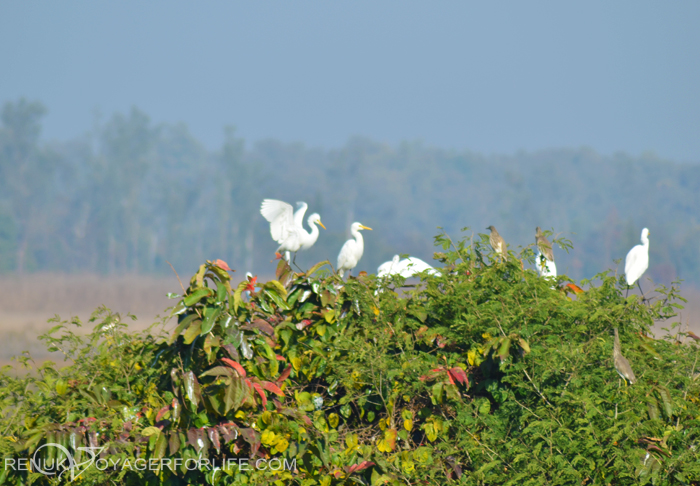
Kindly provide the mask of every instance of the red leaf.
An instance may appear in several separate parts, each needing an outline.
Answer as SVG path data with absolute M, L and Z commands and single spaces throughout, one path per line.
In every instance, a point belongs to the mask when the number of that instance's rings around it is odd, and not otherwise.
M 468 385 L 468 378 L 464 370 L 458 367 L 455 367 L 449 370 L 449 374 L 459 383 L 464 385 Z
M 257 319 L 252 322 L 241 326 L 241 329 L 246 330 L 257 329 L 264 333 L 268 335 L 274 335 L 274 328 L 266 321 L 262 319 Z
M 253 386 L 260 396 L 262 400 L 262 404 L 263 408 L 266 408 L 267 402 L 267 398 L 263 390 L 259 384 L 257 383 L 252 383 Z
M 274 393 L 279 396 L 283 397 L 285 396 L 281 389 L 276 385 L 272 383 L 267 381 L 262 381 L 264 382 L 261 382 L 263 388 L 268 391 Z
M 312 421 L 311 420 L 307 415 L 303 415 L 302 418 L 307 426 L 311 426 L 312 425 Z
M 582 293 L 585 291 L 578 286 L 572 283 L 569 283 L 565 285 L 567 287 L 576 294 Z
M 305 328 L 311 325 L 311 320 L 305 319 L 295 325 L 298 330 L 302 330 Z
M 451 385 L 455 385 L 455 383 L 453 378 L 449 370 L 445 370 L 448 378 L 450 382 Z
M 279 361 L 286 361 L 286 358 L 280 355 L 276 355 L 276 359 Z
M 157 414 L 155 420 L 155 422 L 159 422 L 165 413 L 168 412 L 170 407 L 168 406 L 164 406 L 166 407 L 161 408 Z
M 226 358 L 222 358 L 223 362 L 231 367 L 238 372 L 241 377 L 246 377 L 246 372 L 244 368 L 238 363 L 236 361 Z
M 228 272 L 235 271 L 231 269 L 225 261 L 218 259 L 214 262 L 219 268 L 220 268 L 226 271 L 230 271 Z
M 348 475 L 353 473 L 354 472 L 362 471 L 362 470 L 366 469 L 375 465 L 375 463 L 368 461 L 364 461 L 358 464 L 351 465 L 347 470 Z
M 696 334 L 691 331 L 687 332 L 687 335 L 693 339 L 697 341 L 700 341 L 700 337 L 696 335 Z
M 289 376 L 293 367 L 290 364 L 280 375 L 277 379 L 276 381 L 279 385 L 280 384 L 286 380 Z

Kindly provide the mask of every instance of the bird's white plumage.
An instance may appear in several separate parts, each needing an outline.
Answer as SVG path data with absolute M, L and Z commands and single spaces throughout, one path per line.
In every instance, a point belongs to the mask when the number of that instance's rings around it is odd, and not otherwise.
M 398 271 L 400 258 L 399 255 L 394 255 L 393 259 L 380 265 L 377 270 L 377 276 L 381 277 L 397 273 Z
M 625 274 L 628 285 L 633 285 L 643 274 L 647 270 L 649 262 L 648 249 L 649 251 L 649 238 L 648 240 L 649 231 L 647 228 L 643 228 L 641 235 L 641 240 L 642 244 L 634 246 L 628 253 L 625 260 Z
M 316 242 L 319 234 L 316 224 L 323 226 L 317 213 L 312 214 L 307 220 L 312 232 L 307 232 L 303 227 L 303 218 L 308 206 L 303 202 L 298 203 L 299 208 L 295 214 L 291 205 L 279 200 L 266 199 L 262 202 L 260 212 L 270 224 L 271 237 L 280 245 L 277 251 L 286 251 L 285 259 L 289 260 L 289 252 L 295 252 L 308 249 Z
M 337 265 L 337 269 L 340 276 L 342 278 L 346 270 L 349 271 L 355 267 L 363 255 L 364 247 L 364 243 L 363 238 L 360 232 L 363 229 L 371 230 L 371 228 L 364 226 L 358 222 L 356 222 L 351 225 L 351 233 L 354 238 L 347 240 L 342 247 L 338 256 Z
M 537 256 L 535 261 L 538 273 L 541 277 L 552 278 L 556 277 L 557 275 L 556 265 L 554 261 L 549 260 L 538 250 Z
M 320 225 L 325 228 L 321 222 L 320 216 L 318 213 L 314 213 L 307 218 L 307 223 L 311 229 L 311 232 L 307 232 L 302 226 L 301 232 L 302 240 L 302 244 L 300 250 L 307 250 L 313 246 L 317 240 L 319 235 L 319 230 L 316 224 Z
M 290 234 L 295 231 L 295 225 L 293 208 L 290 204 L 278 200 L 266 199 L 262 202 L 260 211 L 263 216 L 270 224 L 270 230 L 273 240 L 281 244 L 290 237 Z
M 408 278 L 419 273 L 427 270 L 431 274 L 441 276 L 440 272 L 419 258 L 411 257 L 401 260 L 400 259 L 399 255 L 395 255 L 391 261 L 384 263 L 378 267 L 377 276 L 381 277 L 389 275 L 397 274 L 403 277 Z
M 303 228 L 303 218 L 308 207 L 307 203 L 303 202 L 297 202 L 297 210 L 294 214 L 294 221 L 297 226 L 302 226 Z

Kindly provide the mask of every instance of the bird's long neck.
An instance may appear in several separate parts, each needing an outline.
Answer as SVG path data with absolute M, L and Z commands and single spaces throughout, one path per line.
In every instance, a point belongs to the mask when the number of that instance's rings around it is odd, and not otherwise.
M 620 356 L 621 354 L 619 337 L 617 329 L 616 328 L 614 332 L 614 336 L 613 355 L 616 356 Z
M 315 244 L 319 236 L 319 229 L 317 225 L 311 222 L 307 222 L 311 228 L 311 229 L 310 233 L 307 233 L 306 243 L 307 245 L 311 245 Z
M 647 236 L 645 236 L 640 240 L 642 241 L 642 245 L 646 248 L 650 247 L 649 246 L 649 240 Z
M 356 230 L 352 232 L 352 234 L 356 241 L 361 254 L 363 253 L 364 247 L 364 243 L 363 238 L 359 230 Z

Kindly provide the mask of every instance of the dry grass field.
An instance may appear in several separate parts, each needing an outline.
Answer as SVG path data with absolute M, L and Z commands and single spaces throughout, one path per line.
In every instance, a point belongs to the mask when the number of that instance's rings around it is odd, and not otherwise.
M 128 313 L 135 315 L 139 320 L 128 321 L 133 329 L 144 329 L 157 320 L 157 316 L 174 303 L 166 297 L 167 292 L 182 293 L 176 277 L 162 278 L 132 275 L 107 277 L 94 275 L 72 275 L 36 274 L 21 277 L 13 276 L 0 276 L 0 365 L 9 364 L 12 357 L 27 349 L 38 361 L 49 359 L 60 362 L 61 356 L 48 354 L 37 337 L 53 326 L 46 321 L 57 314 L 64 320 L 77 315 L 83 322 L 85 331 L 93 327 L 87 320 L 92 312 L 102 304 L 124 316 Z M 700 335 L 700 290 L 688 288 L 682 293 L 689 301 L 680 316 L 681 322 Z M 663 332 L 659 325 L 654 332 L 658 338 Z

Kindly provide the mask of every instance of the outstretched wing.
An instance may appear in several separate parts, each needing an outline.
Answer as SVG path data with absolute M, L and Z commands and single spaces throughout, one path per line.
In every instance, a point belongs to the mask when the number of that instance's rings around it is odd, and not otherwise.
M 295 223 L 294 220 L 293 208 L 290 204 L 278 200 L 266 199 L 262 202 L 260 211 L 263 216 L 270 224 L 270 230 L 273 240 L 281 244 L 287 239 L 294 230 Z

